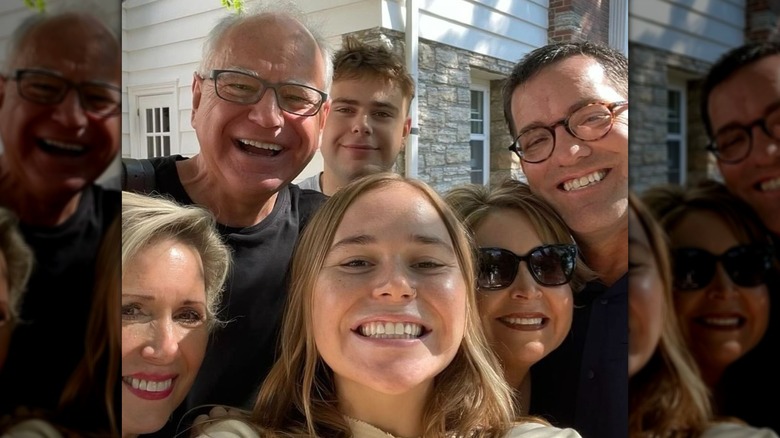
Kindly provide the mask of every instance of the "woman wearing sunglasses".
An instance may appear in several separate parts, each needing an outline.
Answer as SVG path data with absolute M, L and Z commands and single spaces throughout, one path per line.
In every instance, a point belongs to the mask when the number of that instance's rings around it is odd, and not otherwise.
M 515 180 L 507 180 L 491 188 L 480 185 L 466 185 L 452 189 L 444 198 L 459 213 L 472 233 L 478 248 L 477 299 L 481 321 L 489 343 L 500 359 L 506 380 L 514 390 L 516 409 L 521 413 L 528 413 L 531 387 L 530 368 L 562 343 L 571 328 L 573 309 L 573 292 L 579 291 L 592 274 L 579 258 L 577 248 L 564 222 L 550 206 L 532 193 L 527 185 Z
M 700 378 L 698 368 L 685 343 L 674 310 L 672 286 L 672 270 L 665 233 L 647 208 L 635 194 L 629 193 L 629 423 L 628 436 L 632 438 L 665 437 L 715 438 L 720 437 L 770 438 L 778 436 L 769 429 L 755 429 L 733 419 L 714 421 L 707 385 Z
M 716 411 L 720 414 L 733 414 L 722 409 L 726 400 L 723 378 L 728 369 L 759 345 L 767 330 L 770 319 L 770 296 L 766 282 L 772 269 L 774 249 L 762 224 L 750 207 L 729 193 L 723 185 L 712 180 L 686 190 L 676 186 L 664 186 L 652 188 L 644 192 L 642 198 L 654 213 L 669 237 L 673 270 L 674 305 L 684 338 L 697 363 L 703 378 L 713 394 Z

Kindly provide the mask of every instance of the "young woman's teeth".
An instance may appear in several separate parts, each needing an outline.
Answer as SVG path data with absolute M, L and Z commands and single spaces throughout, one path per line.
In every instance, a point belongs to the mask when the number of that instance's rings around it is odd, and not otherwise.
M 359 326 L 359 333 L 366 337 L 385 339 L 409 339 L 418 338 L 422 332 L 422 326 L 414 323 L 388 322 L 370 322 Z
M 591 185 L 602 180 L 607 173 L 604 171 L 597 171 L 587 175 L 573 179 L 564 183 L 563 186 L 564 190 L 568 192 L 569 191 L 581 189 Z

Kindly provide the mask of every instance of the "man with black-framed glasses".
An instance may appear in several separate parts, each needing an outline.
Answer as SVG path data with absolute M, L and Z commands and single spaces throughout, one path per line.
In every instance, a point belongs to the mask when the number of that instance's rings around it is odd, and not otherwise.
M 192 158 L 179 155 L 150 159 L 154 172 L 154 190 L 186 205 L 199 204 L 215 214 L 220 234 L 233 251 L 234 266 L 227 280 L 219 319 L 229 322 L 212 336 L 198 375 L 186 399 L 164 428 L 152 435 L 167 438 L 183 431 L 199 413 L 189 409 L 214 403 L 250 409 L 255 400 L 256 392 L 275 359 L 277 339 L 287 287 L 286 273 L 296 239 L 311 215 L 327 197 L 319 192 L 301 189 L 292 183 L 315 154 L 330 107 L 328 96 L 332 73 L 332 59 L 328 44 L 297 7 L 289 2 L 258 2 L 242 14 L 225 15 L 208 34 L 204 48 L 204 56 L 193 75 L 191 121 L 200 149 Z M 137 392 L 125 391 L 123 397 L 139 397 Z
M 777 239 L 780 233 L 780 42 L 760 42 L 739 47 L 722 56 L 710 70 L 705 80 L 702 93 L 701 113 L 710 142 L 708 148 L 716 157 L 719 169 L 727 188 L 753 207 Z
M 738 416 L 752 425 L 770 427 L 780 432 L 780 418 L 773 407 L 759 401 L 780 392 L 780 378 L 774 366 L 774 356 L 780 341 L 780 304 L 775 297 L 780 290 L 780 262 L 779 258 L 780 238 L 780 41 L 750 42 L 724 53 L 709 70 L 702 89 L 701 114 L 710 141 L 707 148 L 716 158 L 719 171 L 728 190 L 751 206 L 773 237 L 775 252 L 775 263 L 767 281 L 771 301 L 769 327 L 761 343 L 727 371 L 723 386 L 728 395 L 721 400 L 728 414 Z
M 585 438 L 625 437 L 628 425 L 627 347 L 628 191 L 628 62 L 622 54 L 605 46 L 585 42 L 551 44 L 532 51 L 519 61 L 504 84 L 503 93 L 504 115 L 513 139 L 509 148 L 517 158 L 532 190 L 556 209 L 571 230 L 586 262 L 598 275 L 598 280 L 589 282 L 585 290 L 575 296 L 576 303 L 571 333 L 561 346 L 534 366 L 532 370 L 533 391 L 530 403 L 530 413 L 544 416 L 555 425 L 575 428 Z
M 87 333 L 95 286 L 97 253 L 106 231 L 120 210 L 121 192 L 102 187 L 95 182 L 107 169 L 119 152 L 121 133 L 121 50 L 117 36 L 120 11 L 117 4 L 113 20 L 109 8 L 81 9 L 77 9 L 57 10 L 53 4 L 45 14 L 35 14 L 19 23 L 9 42 L 6 60 L 0 72 L 0 135 L 3 149 L 0 158 L 0 205 L 11 209 L 19 217 L 19 229 L 35 255 L 35 263 L 19 313 L 19 322 L 14 329 L 6 362 L 0 374 L 0 418 L 23 406 L 33 411 L 42 410 L 54 421 L 57 409 L 68 409 L 60 401 L 66 383 L 86 354 L 84 338 L 96 335 Z M 105 382 L 96 379 L 82 388 L 91 394 L 65 418 L 56 422 L 85 434 L 110 429 Z M 104 376 L 107 363 L 94 367 L 94 376 Z M 47 364 L 45 373 L 38 370 L 41 364 Z

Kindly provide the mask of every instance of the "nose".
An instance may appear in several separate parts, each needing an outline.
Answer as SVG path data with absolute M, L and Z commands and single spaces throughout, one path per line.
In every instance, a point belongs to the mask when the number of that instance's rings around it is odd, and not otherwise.
M 531 275 L 526 265 L 527 262 L 523 261 L 520 264 L 516 278 L 510 286 L 508 290 L 513 299 L 522 299 L 527 300 L 540 297 L 542 292 L 540 286 Z
M 755 126 L 752 133 L 753 149 L 754 149 L 751 153 L 760 164 L 770 164 L 773 162 L 780 160 L 780 141 L 773 138 L 761 127 Z
M 372 131 L 371 126 L 369 122 L 369 116 L 366 114 L 362 114 L 355 117 L 354 123 L 352 129 L 352 133 L 359 133 L 369 135 Z
M 75 89 L 71 89 L 66 94 L 62 102 L 55 105 L 54 112 L 52 116 L 53 119 L 65 127 L 72 128 L 81 129 L 85 127 L 88 121 L 87 116 L 81 104 L 78 93 Z
M 271 88 L 266 88 L 262 93 L 259 101 L 251 105 L 249 119 L 253 122 L 265 128 L 280 128 L 283 124 L 283 120 L 282 110 L 278 102 L 278 98 L 275 91 Z
M 396 267 L 386 269 L 382 274 L 377 285 L 374 289 L 374 297 L 379 299 L 395 301 L 406 301 L 417 297 L 417 292 L 416 285 L 410 277 L 406 269 Z
M 726 299 L 737 293 L 736 285 L 733 282 L 721 264 L 718 263 L 715 275 L 707 289 L 708 296 L 712 298 L 722 299 Z
M 580 159 L 587 157 L 592 153 L 592 149 L 585 141 L 581 140 L 570 133 L 563 124 L 555 127 L 555 142 L 553 154 L 558 160 L 561 165 L 570 165 L 575 163 Z
M 179 340 L 172 320 L 155 322 L 150 328 L 150 337 L 147 342 L 143 347 L 141 353 L 142 357 L 152 362 L 159 363 L 168 363 L 176 357 L 179 351 L 178 346 Z

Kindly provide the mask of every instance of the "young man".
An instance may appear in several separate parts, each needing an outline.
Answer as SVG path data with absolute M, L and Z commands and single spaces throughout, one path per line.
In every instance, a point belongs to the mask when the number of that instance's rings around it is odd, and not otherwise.
M 35 256 L 35 265 L 12 337 L 6 362 L 0 374 L 0 418 L 21 406 L 53 411 L 58 405 L 64 385 L 85 353 L 84 341 L 91 307 L 98 248 L 109 225 L 120 211 L 120 191 L 107 190 L 95 184 L 96 179 L 106 170 L 119 151 L 121 134 L 121 50 L 117 36 L 119 31 L 106 26 L 112 20 L 78 10 L 36 14 L 20 24 L 11 39 L 4 74 L 0 79 L 0 134 L 4 148 L 0 161 L 0 205 L 9 208 L 18 216 L 20 230 Z M 95 399 L 85 401 L 85 414 L 89 411 L 91 426 L 104 421 L 92 406 L 104 404 L 105 382 L 96 382 Z M 107 370 L 97 368 L 94 375 L 101 375 Z M 48 364 L 45 372 L 40 372 L 41 364 Z
M 626 57 L 610 48 L 585 42 L 552 44 L 532 51 L 519 62 L 505 83 L 503 92 L 504 114 L 514 141 L 511 149 L 517 153 L 531 189 L 554 207 L 568 225 L 587 264 L 598 274 L 598 278 L 577 295 L 571 334 L 561 346 L 533 367 L 530 413 L 543 415 L 556 425 L 572 427 L 586 438 L 623 438 L 627 429 L 628 397 L 627 377 L 628 167 L 628 63 Z
M 409 108 L 415 92 L 413 81 L 402 60 L 383 45 L 373 46 L 361 42 L 353 38 L 347 38 L 342 49 L 335 54 L 333 83 L 331 90 L 331 111 L 327 119 L 320 148 L 323 156 L 325 170 L 299 183 L 299 187 L 319 191 L 329 196 L 341 187 L 360 176 L 375 171 L 388 171 L 392 169 L 410 131 L 411 123 Z

